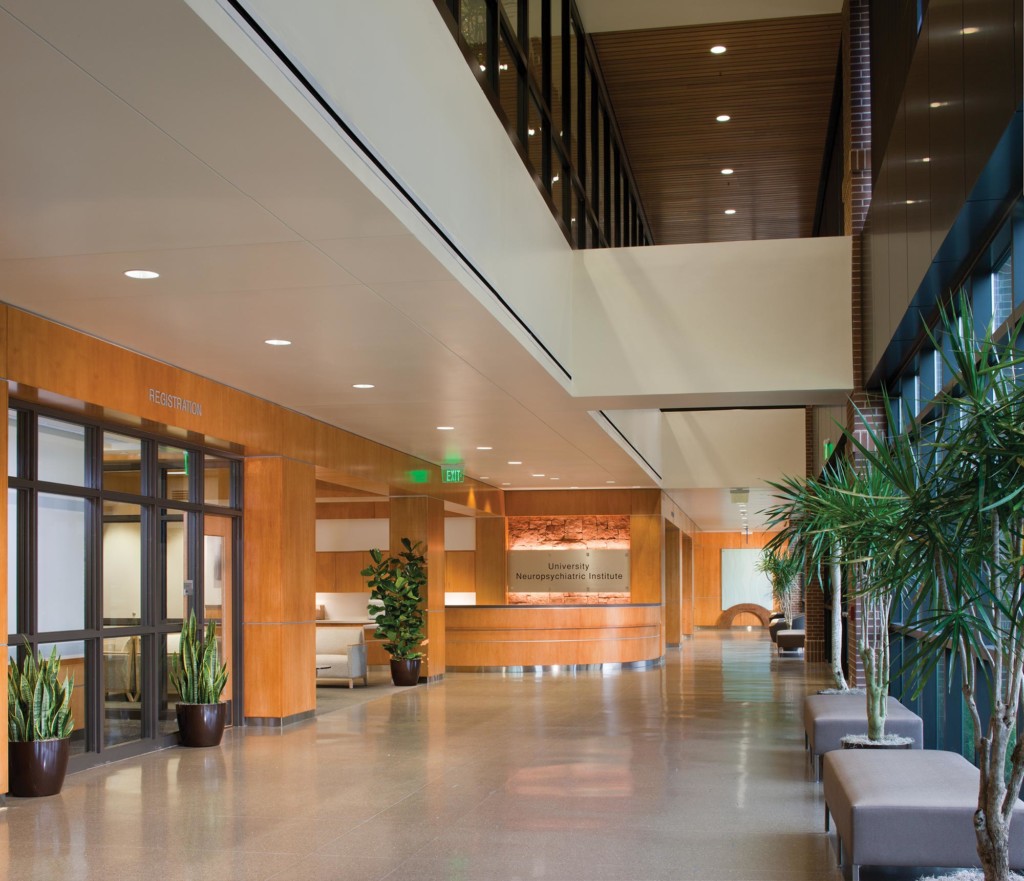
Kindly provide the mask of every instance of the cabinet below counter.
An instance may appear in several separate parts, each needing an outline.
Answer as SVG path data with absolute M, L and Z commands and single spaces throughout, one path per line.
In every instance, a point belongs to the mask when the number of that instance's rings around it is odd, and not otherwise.
M 445 608 L 446 666 L 450 669 L 467 668 L 561 666 L 648 662 L 659 661 L 663 656 L 662 633 L 662 606 L 658 604 L 622 604 L 618 605 L 577 605 L 451 606 Z

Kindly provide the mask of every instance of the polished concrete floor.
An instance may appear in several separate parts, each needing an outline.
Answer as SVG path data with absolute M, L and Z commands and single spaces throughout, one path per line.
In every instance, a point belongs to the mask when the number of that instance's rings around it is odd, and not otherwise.
M 455 673 L 439 684 L 418 687 L 326 713 L 275 735 L 232 730 L 219 750 L 172 749 L 70 776 L 58 797 L 34 800 L 10 799 L 1 817 L 0 878 L 22 881 L 233 879 L 444 881 L 539 879 L 570 881 L 703 879 L 712 881 L 839 881 L 831 839 L 822 832 L 822 798 L 805 758 L 800 712 L 802 697 L 824 683 L 824 666 L 807 667 L 800 657 L 777 658 L 764 632 L 701 632 L 658 669 L 547 676 Z

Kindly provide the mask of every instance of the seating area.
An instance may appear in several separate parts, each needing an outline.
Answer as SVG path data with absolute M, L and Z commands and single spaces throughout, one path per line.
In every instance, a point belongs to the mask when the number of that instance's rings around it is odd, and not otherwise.
M 325 626 L 320 624 L 316 629 L 316 685 L 346 685 L 350 688 L 354 687 L 355 680 L 361 679 L 365 687 L 368 683 L 367 659 L 363 628 L 337 625 Z
M 978 769 L 957 753 L 923 749 L 912 752 L 837 750 L 824 755 L 825 831 L 829 830 L 829 815 L 834 821 L 837 837 L 837 861 L 850 863 L 851 881 L 859 881 L 861 865 L 975 867 L 980 865 L 973 822 L 978 796 Z M 1020 827 L 1024 820 L 1024 803 L 1017 801 L 1010 833 L 1011 867 L 1024 867 L 1024 835 Z
M 823 755 L 841 749 L 841 741 L 844 736 L 867 732 L 867 716 L 866 699 L 863 694 L 845 695 L 839 694 L 819 695 L 808 695 L 804 702 L 805 743 L 815 770 L 815 781 L 821 780 Z M 923 749 L 923 720 L 890 695 L 887 701 L 886 733 L 912 738 L 912 749 Z

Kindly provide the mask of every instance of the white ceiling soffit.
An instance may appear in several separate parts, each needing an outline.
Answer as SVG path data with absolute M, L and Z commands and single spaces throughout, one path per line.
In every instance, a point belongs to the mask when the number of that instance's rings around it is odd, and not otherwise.
M 779 480 L 783 475 L 805 474 L 805 408 L 788 409 L 709 410 L 665 413 L 663 433 L 663 484 L 666 488 L 707 489 L 726 487 L 763 487 L 766 480 Z
M 766 528 L 765 518 L 762 512 L 774 503 L 775 499 L 770 490 L 750 486 L 746 506 L 747 517 L 745 525 L 742 515 L 744 510 L 733 500 L 729 489 L 681 489 L 668 491 L 669 497 L 686 512 L 701 530 L 709 532 L 762 531 Z
M 626 4 L 620 0 L 577 0 L 584 28 L 589 33 L 676 27 L 714 23 L 839 13 L 843 5 L 842 0 L 635 0 Z
M 159 0 L 78 4 L 53 0 L 0 0 L 0 54 L 10 75 L 0 79 L 5 135 L 0 141 L 0 299 L 435 462 L 461 460 L 468 475 L 517 487 L 652 485 L 646 475 L 494 316 L 463 287 L 356 177 L 184 3 Z M 122 272 L 140 268 L 161 271 L 153 281 L 130 281 Z M 270 348 L 263 340 L 289 338 L 292 347 Z M 375 390 L 354 390 L 353 383 L 374 383 Z

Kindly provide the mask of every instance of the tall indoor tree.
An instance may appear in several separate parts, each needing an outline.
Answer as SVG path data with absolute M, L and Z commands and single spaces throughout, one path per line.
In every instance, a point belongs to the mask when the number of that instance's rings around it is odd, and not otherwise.
M 906 623 L 923 634 L 913 669 L 918 693 L 936 665 L 947 664 L 951 682 L 959 669 L 962 696 L 972 727 L 976 761 L 980 769 L 978 803 L 973 822 L 985 881 L 1009 880 L 1009 822 L 1024 779 L 1024 747 L 1017 728 L 1024 684 L 1024 354 L 1019 346 L 1021 323 L 999 339 L 990 328 L 976 329 L 966 298 L 961 297 L 957 313 L 944 309 L 939 331 L 931 337 L 949 375 L 943 390 L 922 408 L 924 416 L 911 429 L 913 444 L 890 445 L 873 435 L 869 444 L 849 438 L 870 466 L 885 472 L 909 497 L 907 513 L 899 527 L 900 539 L 920 550 L 907 554 L 908 584 L 914 585 Z M 916 461 L 905 451 L 910 446 L 918 453 Z

